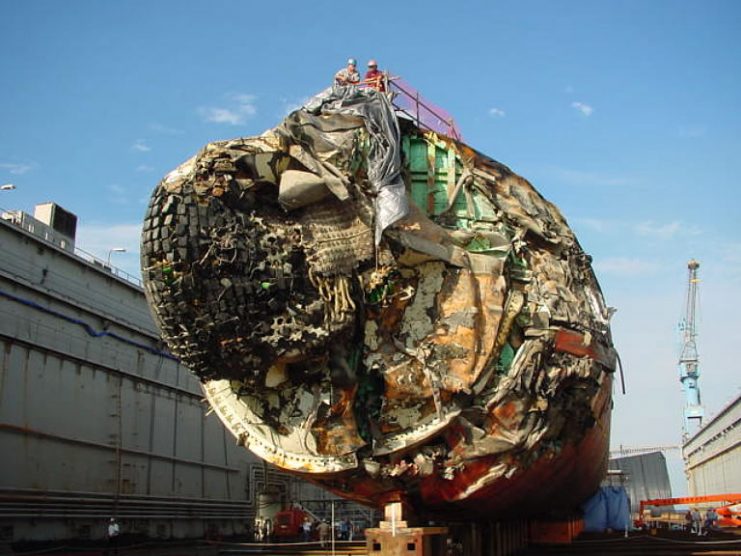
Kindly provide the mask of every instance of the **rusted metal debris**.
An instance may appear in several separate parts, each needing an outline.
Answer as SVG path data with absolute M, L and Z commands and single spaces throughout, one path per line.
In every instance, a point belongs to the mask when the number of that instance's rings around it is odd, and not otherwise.
M 311 477 L 346 497 L 377 504 L 401 495 L 423 511 L 445 511 L 455 506 L 494 513 L 540 505 L 559 507 L 595 489 L 606 462 L 612 373 L 615 365 L 608 312 L 591 265 L 559 210 L 508 168 L 463 144 L 401 122 L 397 148 L 405 214 L 376 236 L 379 188 L 371 179 L 379 147 L 389 139 L 366 119 L 326 102 L 310 111 L 298 110 L 277 127 L 258 136 L 211 143 L 163 179 L 152 194 L 142 236 L 142 261 L 146 294 L 167 346 L 203 381 L 209 402 L 241 443 L 276 466 Z M 365 91 L 352 102 L 387 102 L 374 91 Z M 574 485 L 535 484 L 542 480 Z

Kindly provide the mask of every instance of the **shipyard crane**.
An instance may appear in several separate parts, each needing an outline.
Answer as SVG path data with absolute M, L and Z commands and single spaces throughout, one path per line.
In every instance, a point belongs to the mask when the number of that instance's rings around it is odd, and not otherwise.
M 704 414 L 704 410 L 701 404 L 700 393 L 698 382 L 699 374 L 699 360 L 696 342 L 697 331 L 696 316 L 697 290 L 699 281 L 698 276 L 698 270 L 700 263 L 692 258 L 688 263 L 688 283 L 685 312 L 684 318 L 680 324 L 680 329 L 683 333 L 683 341 L 681 354 L 679 360 L 680 378 L 685 394 L 684 423 L 683 434 L 685 438 L 689 436 L 691 423 L 701 426 Z

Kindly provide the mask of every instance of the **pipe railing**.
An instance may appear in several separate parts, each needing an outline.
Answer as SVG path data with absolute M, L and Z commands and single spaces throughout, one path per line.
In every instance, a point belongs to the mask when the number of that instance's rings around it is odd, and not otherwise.
M 458 141 L 462 141 L 462 136 L 453 118 L 443 110 L 433 105 L 410 86 L 406 84 L 398 77 L 388 77 L 388 89 L 391 93 L 391 101 L 397 111 L 403 113 L 414 121 L 418 128 L 424 129 L 445 135 Z
M 141 278 L 131 274 L 74 245 L 74 241 L 59 234 L 52 228 L 21 211 L 0 208 L 1 219 L 18 227 L 51 245 L 69 252 L 97 268 L 105 271 L 142 289 L 142 282 Z
M 388 72 L 383 72 L 378 77 L 370 79 L 363 79 L 356 85 L 361 88 L 371 88 L 387 94 L 397 113 L 402 113 L 414 122 L 418 128 L 441 134 L 462 142 L 462 136 L 453 118 L 440 108 L 435 106 L 421 96 L 419 92 L 406 83 L 398 76 L 390 76 Z

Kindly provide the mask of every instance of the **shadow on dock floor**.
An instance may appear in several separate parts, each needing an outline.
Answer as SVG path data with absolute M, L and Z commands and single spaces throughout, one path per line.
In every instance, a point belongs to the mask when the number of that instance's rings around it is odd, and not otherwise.
M 627 556 L 648 554 L 652 556 L 670 556 L 688 554 L 723 555 L 741 555 L 741 535 L 731 533 L 715 533 L 708 537 L 698 537 L 682 531 L 661 531 L 656 534 L 642 533 L 632 534 L 627 537 L 621 534 L 607 535 L 582 535 L 570 544 L 532 545 L 525 550 L 518 553 L 519 556 L 586 555 L 595 556 L 606 555 L 617 556 L 622 555 Z
M 0 556 L 239 556 L 243 555 L 284 556 L 294 555 L 315 556 L 354 556 L 365 555 L 365 541 L 337 541 L 333 552 L 330 546 L 322 547 L 319 542 L 295 543 L 252 543 L 193 541 L 191 542 L 152 542 L 121 546 L 116 550 L 98 546 L 83 546 L 59 545 L 33 550 L 14 551 L 7 546 Z

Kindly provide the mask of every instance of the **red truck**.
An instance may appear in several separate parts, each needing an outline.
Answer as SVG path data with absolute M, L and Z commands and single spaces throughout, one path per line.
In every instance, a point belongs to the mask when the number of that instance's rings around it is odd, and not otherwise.
M 295 540 L 302 539 L 302 530 L 303 524 L 306 519 L 312 520 L 311 515 L 301 508 L 292 507 L 281 511 L 276 514 L 274 520 L 274 537 L 278 540 Z M 315 535 L 312 529 L 312 537 Z

